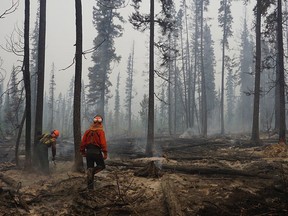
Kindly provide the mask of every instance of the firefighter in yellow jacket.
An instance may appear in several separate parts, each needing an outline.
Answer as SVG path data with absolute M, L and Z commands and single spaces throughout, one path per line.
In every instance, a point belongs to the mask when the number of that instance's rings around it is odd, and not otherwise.
M 40 168 L 43 173 L 48 174 L 49 174 L 49 165 L 48 152 L 48 148 L 52 147 L 51 148 L 52 152 L 52 161 L 56 160 L 55 159 L 56 153 L 56 140 L 59 136 L 60 134 L 58 130 L 54 130 L 49 134 L 50 133 L 43 134 L 39 136 L 39 141 L 37 145 L 37 152 Z

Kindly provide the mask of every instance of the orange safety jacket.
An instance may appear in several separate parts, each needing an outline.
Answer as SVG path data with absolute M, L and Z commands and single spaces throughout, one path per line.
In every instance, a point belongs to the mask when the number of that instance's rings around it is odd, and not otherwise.
M 102 151 L 103 153 L 107 153 L 107 145 L 105 135 L 105 133 L 103 129 L 103 125 L 98 123 L 93 123 L 88 130 L 86 130 L 82 138 L 82 141 L 80 147 L 80 151 L 82 155 L 85 155 L 87 145 L 92 144 L 99 147 Z

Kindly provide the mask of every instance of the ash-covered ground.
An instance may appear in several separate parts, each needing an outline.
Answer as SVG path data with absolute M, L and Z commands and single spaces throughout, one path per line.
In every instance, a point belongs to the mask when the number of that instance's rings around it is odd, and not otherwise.
M 160 137 L 156 139 L 155 157 L 145 157 L 145 140 L 132 138 L 117 139 L 108 141 L 110 157 L 106 160 L 107 168 L 95 176 L 95 188 L 92 192 L 86 189 L 86 173 L 73 172 L 73 148 L 69 148 L 74 143 L 63 140 L 58 146 L 58 154 L 56 164 L 50 163 L 51 175 L 47 176 L 31 171 L 27 171 L 16 167 L 12 160 L 0 163 L 0 215 L 120 215 L 153 215 L 157 216 L 176 215 L 228 215 L 288 215 L 288 157 L 286 144 L 277 144 L 277 140 L 263 136 L 261 145 L 256 145 L 250 142 L 250 137 L 242 135 L 222 137 L 213 136 L 206 138 L 197 137 L 181 138 Z M 12 158 L 13 148 L 8 148 L 7 152 L 1 151 L 2 154 L 8 154 L 7 159 Z

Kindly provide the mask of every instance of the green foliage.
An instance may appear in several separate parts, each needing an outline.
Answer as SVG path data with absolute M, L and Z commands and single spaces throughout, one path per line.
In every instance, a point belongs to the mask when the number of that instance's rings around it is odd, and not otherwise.
M 119 91 L 120 83 L 120 73 L 118 73 L 117 79 L 117 83 L 115 91 L 115 104 L 114 108 L 115 114 L 115 128 L 117 129 L 119 127 L 119 123 L 120 109 L 120 95 Z
M 205 69 L 205 80 L 207 103 L 207 109 L 208 115 L 215 107 L 216 100 L 215 73 L 215 66 L 216 62 L 215 61 L 214 46 L 214 42 L 212 38 L 210 27 L 206 24 L 204 27 L 203 36 L 203 65 Z
M 13 67 L 11 74 L 11 78 L 9 82 L 9 88 L 6 93 L 8 93 L 6 95 L 4 107 L 4 118 L 5 130 L 6 134 L 11 135 L 16 135 L 16 129 L 20 123 L 20 117 L 22 117 L 23 107 L 23 86 L 18 86 L 22 83 L 18 81 L 17 76 L 20 71 L 19 67 Z
M 96 48 L 92 55 L 92 62 L 95 64 L 87 70 L 89 70 L 88 76 L 89 80 L 88 88 L 87 101 L 90 106 L 91 110 L 89 110 L 93 113 L 97 112 L 98 109 L 103 116 L 104 112 L 105 97 L 109 98 L 109 89 L 112 85 L 109 79 L 109 74 L 111 73 L 111 69 L 110 64 L 114 61 L 118 62 L 121 58 L 116 54 L 114 44 L 114 39 L 122 36 L 122 26 L 113 22 L 118 19 L 120 22 L 124 22 L 123 17 L 118 13 L 116 8 L 123 4 L 124 0 L 116 0 L 112 2 L 106 3 L 108 2 L 103 0 L 101 1 L 97 1 L 96 5 L 93 9 L 93 23 L 98 33 L 96 37 L 93 42 L 95 48 L 98 47 L 96 51 Z M 102 45 L 97 47 L 100 43 Z
M 133 63 L 134 59 L 133 55 L 135 54 L 131 53 L 130 53 L 128 58 L 127 67 L 126 71 L 127 71 L 126 85 L 125 92 L 126 93 L 125 106 L 128 107 L 126 108 L 131 107 L 131 101 L 133 97 L 132 93 L 133 89 L 133 72 L 134 74 L 133 67 Z
M 218 10 L 219 14 L 218 15 L 218 19 L 219 25 L 223 30 L 223 37 L 221 42 L 227 47 L 225 48 L 229 48 L 228 42 L 228 38 L 232 36 L 233 35 L 232 28 L 233 18 L 231 12 L 231 0 L 221 0 L 220 3 L 220 7 Z
M 227 94 L 226 92 L 227 104 L 227 117 L 228 123 L 231 123 L 234 115 L 235 104 L 236 100 L 235 95 L 235 90 L 236 86 L 235 83 L 236 77 L 234 71 L 234 70 L 236 66 L 235 59 L 233 59 L 228 56 L 226 56 L 225 59 L 225 64 L 228 74 L 227 72 L 226 88 Z
M 148 114 L 148 110 L 149 100 L 147 94 L 144 94 L 143 99 L 140 103 L 140 106 L 141 108 L 139 112 L 140 118 L 143 125 L 144 126 L 146 127 L 147 125 Z
M 55 99 L 54 100 L 55 94 L 55 88 L 56 84 L 55 79 L 55 66 L 53 62 L 51 70 L 51 74 L 49 86 L 49 91 L 48 106 L 50 109 L 50 115 L 49 130 L 52 130 L 54 127 L 53 123 L 54 121 L 54 111 L 55 113 L 54 107 L 55 109 L 54 105 Z
M 174 4 L 172 0 L 161 0 L 161 9 L 162 9 L 159 15 L 155 18 L 154 22 L 158 24 L 161 28 L 162 34 L 166 34 L 168 30 L 169 31 L 172 31 L 175 26 L 175 17 L 173 13 L 174 9 Z M 150 23 L 151 21 L 150 14 L 140 14 L 139 10 L 140 8 L 140 4 L 143 0 L 132 0 L 133 4 L 131 5 L 134 7 L 135 11 L 129 18 L 129 22 L 133 25 L 134 28 L 143 32 L 144 31 L 149 28 Z

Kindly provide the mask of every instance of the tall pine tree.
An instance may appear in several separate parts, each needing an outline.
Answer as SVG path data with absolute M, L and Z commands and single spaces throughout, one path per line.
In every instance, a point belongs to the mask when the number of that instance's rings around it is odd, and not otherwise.
M 93 40 L 94 47 L 96 48 L 92 55 L 92 62 L 95 64 L 87 70 L 89 70 L 88 76 L 89 80 L 88 88 L 87 99 L 89 106 L 89 111 L 91 116 L 98 114 L 102 115 L 105 120 L 105 102 L 107 101 L 107 97 L 109 93 L 109 88 L 112 84 L 109 80 L 109 75 L 111 72 L 111 68 L 110 64 L 114 61 L 118 62 L 120 60 L 120 56 L 117 55 L 115 50 L 114 43 L 115 38 L 122 36 L 122 32 L 123 30 L 121 24 L 115 24 L 116 19 L 120 23 L 124 21 L 123 18 L 117 10 L 117 8 L 123 4 L 124 0 L 104 1 L 106 0 L 97 0 L 96 6 L 93 9 L 93 23 L 98 33 L 97 37 Z

